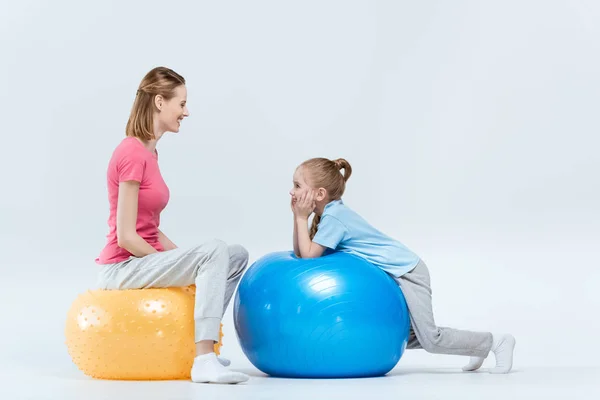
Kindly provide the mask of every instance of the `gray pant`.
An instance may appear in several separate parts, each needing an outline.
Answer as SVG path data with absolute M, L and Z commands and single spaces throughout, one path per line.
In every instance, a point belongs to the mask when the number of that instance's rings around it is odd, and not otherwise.
M 196 285 L 194 316 L 195 322 L 195 341 L 208 340 L 218 341 L 220 329 L 221 320 L 239 281 L 248 263 L 248 251 L 240 245 L 229 245 L 219 240 L 213 240 L 206 243 L 186 249 L 176 249 L 152 254 L 139 258 L 132 257 L 119 263 L 103 265 L 98 278 L 98 286 L 102 289 L 132 289 L 178 287 Z
M 473 332 L 436 326 L 432 309 L 432 293 L 428 268 L 423 261 L 419 261 L 416 267 L 411 271 L 396 279 L 405 297 L 410 314 L 411 328 L 407 349 L 424 349 L 428 352 L 433 353 L 469 356 L 487 357 L 492 345 L 492 334 L 487 332 Z

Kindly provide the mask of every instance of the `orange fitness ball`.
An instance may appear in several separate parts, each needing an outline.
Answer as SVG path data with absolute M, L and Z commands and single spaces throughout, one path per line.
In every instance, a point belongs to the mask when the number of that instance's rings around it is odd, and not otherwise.
M 84 374 L 99 379 L 138 380 L 156 380 L 189 379 L 195 353 L 194 332 L 194 312 L 195 286 L 179 288 L 160 288 L 129 290 L 92 290 L 79 295 L 72 304 L 67 316 L 65 332 L 68 351 L 73 361 Z M 215 345 L 215 352 L 219 355 L 223 337 L 221 325 L 220 340 Z

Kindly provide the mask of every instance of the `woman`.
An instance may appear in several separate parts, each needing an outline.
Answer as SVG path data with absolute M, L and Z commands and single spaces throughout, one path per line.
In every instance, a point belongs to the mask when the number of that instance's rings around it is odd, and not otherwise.
M 99 275 L 99 286 L 104 289 L 136 289 L 156 287 L 177 287 L 196 284 L 196 291 L 194 316 L 195 328 L 196 355 L 190 375 L 194 382 L 237 383 L 248 380 L 248 375 L 228 370 L 229 361 L 217 357 L 214 351 L 214 344 L 219 338 L 221 320 L 238 282 L 248 263 L 248 252 L 240 245 L 228 245 L 222 241 L 215 240 L 185 249 L 180 249 L 159 229 L 160 213 L 167 205 L 169 198 L 169 190 L 160 173 L 156 145 L 165 132 L 178 132 L 182 120 L 189 115 L 186 104 L 187 92 L 184 78 L 168 68 L 159 67 L 148 72 L 139 86 L 126 129 L 126 138 L 122 140 L 113 153 L 108 166 L 107 181 L 110 210 L 107 243 L 96 261 L 102 268 Z

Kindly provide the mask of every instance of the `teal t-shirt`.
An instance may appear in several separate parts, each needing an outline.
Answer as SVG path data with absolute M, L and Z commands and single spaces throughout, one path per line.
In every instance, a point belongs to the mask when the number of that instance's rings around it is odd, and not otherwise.
M 400 242 L 395 240 L 374 228 L 363 218 L 344 204 L 341 199 L 330 202 L 326 205 L 318 226 L 318 230 L 312 241 L 332 250 L 346 252 L 363 258 L 395 277 L 399 277 L 413 269 L 419 261 L 419 257 Z

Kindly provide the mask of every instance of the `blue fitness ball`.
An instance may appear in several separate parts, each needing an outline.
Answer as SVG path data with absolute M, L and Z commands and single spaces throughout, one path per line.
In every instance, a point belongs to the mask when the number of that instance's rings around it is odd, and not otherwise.
M 410 325 L 408 310 L 403 294 L 395 281 L 382 270 L 363 259 L 346 253 L 336 252 L 315 259 L 299 259 L 291 252 L 279 252 L 264 256 L 253 264 L 241 279 L 234 302 L 234 321 L 236 333 L 244 353 L 256 368 L 271 376 L 297 378 L 337 378 L 385 376 L 398 362 L 406 349 Z

